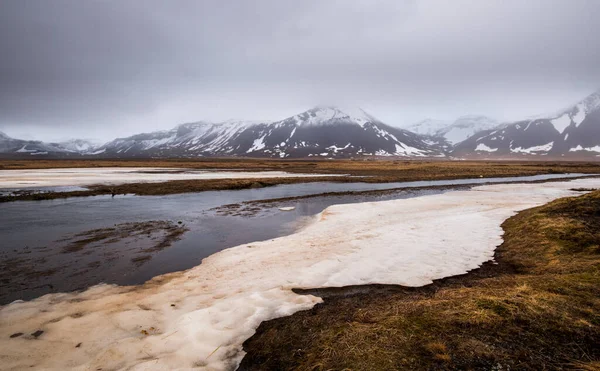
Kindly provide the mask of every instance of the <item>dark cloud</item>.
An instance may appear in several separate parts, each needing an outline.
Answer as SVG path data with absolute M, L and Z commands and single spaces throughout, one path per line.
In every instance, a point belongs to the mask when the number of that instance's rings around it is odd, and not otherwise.
M 321 1 L 265 0 L 251 1 L 65 0 L 5 0 L 0 3 L 0 129 L 14 135 L 54 139 L 73 136 L 110 138 L 145 130 L 167 128 L 181 122 L 203 119 L 224 120 L 229 118 L 276 119 L 320 103 L 361 105 L 391 124 L 400 126 L 425 117 L 449 118 L 467 113 L 484 113 L 500 119 L 511 119 L 557 109 L 600 87 L 600 49 L 597 38 L 600 33 L 600 2 L 595 0 L 507 0 Z

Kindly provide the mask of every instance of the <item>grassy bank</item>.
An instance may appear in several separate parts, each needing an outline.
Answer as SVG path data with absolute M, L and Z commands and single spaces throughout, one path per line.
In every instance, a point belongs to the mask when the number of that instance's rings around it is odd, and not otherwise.
M 580 197 L 563 199 L 522 212 L 503 223 L 505 242 L 497 250 L 496 261 L 466 275 L 442 280 L 423 288 L 373 287 L 358 293 L 347 290 L 322 290 L 318 294 L 325 295 L 325 302 L 311 310 L 262 324 L 255 335 L 244 344 L 248 354 L 242 362 L 241 369 L 284 370 L 388 370 L 392 369 L 437 370 L 519 370 L 600 369 L 600 236 L 600 190 Z
M 102 160 L 46 160 L 42 159 L 32 160 L 16 160 L 0 159 L 0 170 L 37 169 L 66 168 L 111 167 L 159 167 L 205 169 L 222 169 L 252 171 L 274 170 L 301 173 L 319 173 L 348 174 L 360 176 L 386 176 L 398 177 L 408 180 L 423 176 L 436 178 L 441 177 L 465 176 L 463 177 L 514 175 L 518 174 L 531 175 L 552 171 L 561 172 L 597 172 L 600 168 L 600 162 L 534 161 L 492 161 L 402 160 L 395 159 L 385 160 L 291 160 L 259 159 L 239 159 L 142 159 L 138 160 L 126 159 Z
M 113 186 L 95 186 L 86 191 L 67 192 L 63 193 L 25 194 L 17 196 L 0 197 L 0 202 L 19 200 L 36 200 L 83 196 L 120 194 L 159 195 L 216 190 L 229 190 L 266 187 L 281 184 L 324 181 L 347 182 L 369 182 L 373 183 L 430 180 L 524 176 L 554 173 L 600 173 L 600 163 L 556 162 L 516 162 L 460 161 L 401 161 L 397 160 L 363 161 L 342 160 L 326 161 L 226 159 L 216 160 L 173 160 L 0 160 L 0 170 L 62 168 L 75 167 L 176 167 L 198 169 L 223 169 L 253 171 L 275 170 L 298 173 L 335 174 L 348 174 L 352 176 L 285 178 L 242 179 L 198 180 L 180 180 L 157 183 L 138 183 Z

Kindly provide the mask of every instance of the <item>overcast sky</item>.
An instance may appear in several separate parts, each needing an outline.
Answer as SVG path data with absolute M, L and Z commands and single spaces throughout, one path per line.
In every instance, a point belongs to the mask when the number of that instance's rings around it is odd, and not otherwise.
M 500 120 L 514 120 L 567 106 L 600 87 L 600 0 L 404 0 L 377 1 L 337 0 L 167 1 L 141 0 L 0 0 L 0 131 L 26 139 L 56 140 L 78 137 L 106 140 L 139 132 L 170 128 L 180 123 L 200 120 L 255 119 L 281 119 L 320 104 L 358 105 L 390 125 L 402 126 L 427 117 L 449 119 L 466 114 L 485 114 Z

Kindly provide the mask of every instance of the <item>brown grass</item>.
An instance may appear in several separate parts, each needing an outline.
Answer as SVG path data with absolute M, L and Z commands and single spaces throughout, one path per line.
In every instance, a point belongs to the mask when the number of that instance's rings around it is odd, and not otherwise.
M 565 369 L 598 370 L 600 361 L 600 190 L 588 195 L 558 200 L 547 205 L 522 212 L 504 222 L 505 241 L 496 254 L 497 265 L 489 263 L 467 275 L 445 279 L 423 288 L 373 287 L 364 292 L 354 293 L 349 290 L 319 290 L 325 297 L 325 303 L 310 310 L 262 324 L 254 337 L 245 343 L 247 354 L 240 369 L 281 370 L 406 370 L 558 370 Z
M 181 180 L 158 183 L 139 183 L 116 186 L 96 186 L 87 191 L 56 193 L 32 194 L 0 197 L 0 202 L 19 200 L 38 200 L 82 196 L 121 194 L 159 195 L 216 190 L 229 190 L 266 187 L 281 184 L 327 181 L 342 182 L 367 182 L 372 183 L 423 180 L 433 180 L 522 176 L 555 173 L 600 173 L 600 163 L 572 162 L 525 162 L 513 161 L 509 162 L 471 161 L 438 161 L 362 160 L 337 160 L 333 161 L 230 159 L 189 160 L 163 160 L 0 160 L 0 169 L 20 169 L 82 167 L 176 167 L 196 169 L 226 169 L 252 171 L 275 170 L 297 173 L 338 174 L 347 174 L 352 175 L 347 177 L 320 177 L 205 180 Z
M 443 175 L 450 176 L 457 174 L 473 177 L 481 175 L 496 176 L 504 174 L 526 173 L 530 175 L 551 172 L 574 172 L 578 171 L 589 172 L 597 172 L 600 167 L 600 162 L 500 161 L 396 160 L 295 160 L 249 159 L 156 159 L 134 160 L 126 159 L 118 160 L 6 160 L 0 159 L 0 169 L 8 170 L 13 169 L 38 169 L 61 168 L 96 167 L 161 167 L 203 169 L 223 169 L 253 171 L 276 170 L 293 172 L 328 173 L 378 176 L 382 173 L 390 174 L 394 176 L 405 176 L 407 180 L 425 174 L 438 177 Z

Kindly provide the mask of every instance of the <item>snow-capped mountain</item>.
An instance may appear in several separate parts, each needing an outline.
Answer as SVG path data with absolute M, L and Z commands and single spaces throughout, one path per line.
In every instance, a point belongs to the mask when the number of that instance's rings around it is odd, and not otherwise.
M 56 143 L 51 143 L 59 148 L 61 148 L 69 152 L 76 153 L 85 154 L 93 152 L 96 148 L 100 146 L 100 144 L 89 140 L 79 139 L 73 139 L 69 140 Z
M 420 135 L 404 130 L 388 126 L 360 109 L 342 109 L 335 107 L 316 107 L 307 111 L 280 121 L 272 122 L 258 122 L 230 121 L 222 123 L 214 123 L 200 122 L 181 125 L 171 130 L 136 135 L 131 137 L 117 139 L 100 147 L 96 151 L 108 155 L 123 157 L 138 156 L 239 156 L 292 158 L 317 156 L 322 157 L 348 157 L 360 155 L 389 156 L 443 156 L 442 149 Z
M 485 116 L 463 116 L 452 122 L 428 119 L 408 127 L 416 132 L 389 126 L 361 109 L 342 109 L 338 107 L 320 106 L 282 120 L 273 122 L 228 121 L 220 123 L 198 122 L 179 125 L 170 130 L 139 134 L 124 138 L 119 138 L 100 146 L 78 139 L 57 143 L 14 139 L 0 131 L 0 154 L 4 156 L 28 156 L 37 155 L 58 156 L 151 157 L 243 156 L 252 157 L 298 158 L 312 157 L 327 158 L 366 156 L 439 157 L 449 155 L 455 157 L 487 157 L 492 158 L 534 156 L 600 158 L 600 90 L 576 104 L 555 114 L 547 115 L 508 124 L 501 124 Z
M 555 114 L 517 122 L 492 130 L 483 131 L 460 143 L 455 148 L 453 154 L 458 156 L 471 155 L 482 155 L 487 157 L 537 155 L 543 155 L 579 157 L 584 156 L 600 157 L 600 91 L 597 91 L 578 103 Z
M 30 155 L 47 155 L 53 153 L 59 153 L 64 151 L 63 149 L 57 146 L 39 141 L 31 141 L 12 138 L 5 134 L 0 132 L 0 153 L 5 154 Z
M 484 130 L 488 130 L 497 127 L 500 123 L 486 116 L 478 115 L 466 115 L 460 117 L 454 121 L 450 121 L 427 119 L 408 126 L 407 129 L 416 133 L 430 136 L 441 143 L 446 142 L 448 146 L 452 146 L 465 140 L 476 133 Z
M 198 122 L 179 125 L 172 130 L 140 134 L 125 138 L 116 139 L 98 148 L 97 152 L 115 155 L 120 157 L 135 156 L 180 156 L 202 154 L 208 154 L 226 152 L 233 149 L 227 145 L 248 128 L 259 123 L 239 121 L 228 121 L 221 123 Z
M 49 155 L 54 156 L 86 154 L 92 152 L 96 145 L 89 141 L 76 139 L 58 143 L 48 143 L 40 141 L 26 140 L 18 139 L 10 137 L 4 133 L 0 131 L 0 154 L 20 156 L 42 156 Z
M 405 129 L 410 131 L 421 135 L 434 136 L 440 131 L 446 128 L 452 124 L 452 121 L 440 120 L 428 118 L 417 122 L 405 127 Z

